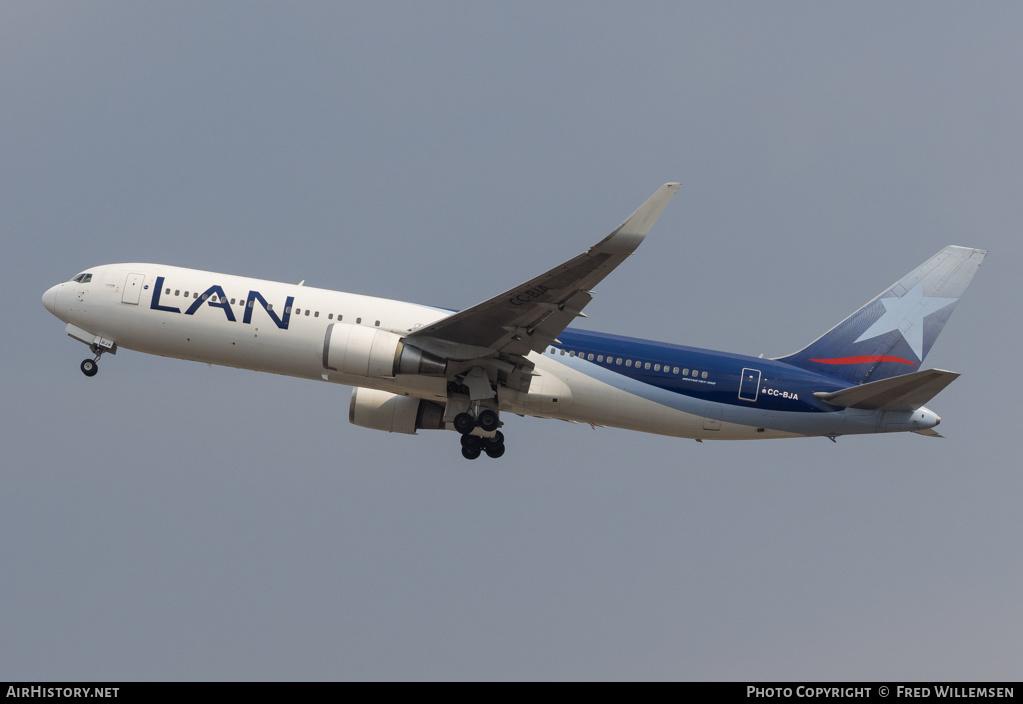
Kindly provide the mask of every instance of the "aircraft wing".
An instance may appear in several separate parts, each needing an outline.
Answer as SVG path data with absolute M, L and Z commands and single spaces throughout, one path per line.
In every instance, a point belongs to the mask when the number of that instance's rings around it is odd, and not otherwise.
M 936 369 L 930 369 L 855 386 L 833 392 L 815 392 L 814 397 L 837 406 L 871 410 L 914 410 L 921 407 L 958 377 L 960 373 Z
M 577 317 L 592 298 L 591 289 L 635 251 L 679 187 L 679 183 L 667 183 L 659 189 L 612 233 L 584 253 L 543 274 L 492 298 L 413 332 L 406 337 L 407 342 L 454 360 L 467 360 L 490 356 L 519 355 L 542 351 Z

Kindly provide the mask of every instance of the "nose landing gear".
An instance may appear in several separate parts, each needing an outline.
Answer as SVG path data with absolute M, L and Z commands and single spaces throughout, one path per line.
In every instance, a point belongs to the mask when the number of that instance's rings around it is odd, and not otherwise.
M 94 377 L 98 372 L 98 362 L 104 350 L 94 343 L 89 347 L 95 354 L 94 358 L 83 360 L 80 366 L 82 372 L 88 377 Z

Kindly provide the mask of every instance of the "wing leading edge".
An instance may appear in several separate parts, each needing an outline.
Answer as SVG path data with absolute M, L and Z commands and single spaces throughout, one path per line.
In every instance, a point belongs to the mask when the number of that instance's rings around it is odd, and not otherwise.
M 590 290 L 636 250 L 679 188 L 680 183 L 667 183 L 660 188 L 613 232 L 584 253 L 526 282 L 492 298 L 409 334 L 406 339 L 418 347 L 455 360 L 469 360 L 487 356 L 526 355 L 532 351 L 539 352 L 556 339 L 593 297 Z

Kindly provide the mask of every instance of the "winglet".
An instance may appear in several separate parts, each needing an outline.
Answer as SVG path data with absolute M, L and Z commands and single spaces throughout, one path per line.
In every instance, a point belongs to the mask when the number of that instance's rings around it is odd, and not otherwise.
M 669 202 L 681 185 L 673 182 L 665 184 L 661 187 L 614 231 L 591 249 L 602 253 L 613 254 L 630 254 L 638 247 L 662 213 Z

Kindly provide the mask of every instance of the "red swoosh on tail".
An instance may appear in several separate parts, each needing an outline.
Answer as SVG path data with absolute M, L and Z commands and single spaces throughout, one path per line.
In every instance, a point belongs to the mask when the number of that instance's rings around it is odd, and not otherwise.
M 843 364 L 859 364 L 877 362 L 890 362 L 908 364 L 916 367 L 916 363 L 903 358 L 885 355 L 871 355 L 826 359 L 810 359 L 809 361 L 821 363 L 838 365 Z

